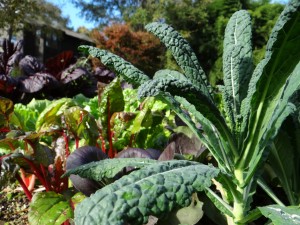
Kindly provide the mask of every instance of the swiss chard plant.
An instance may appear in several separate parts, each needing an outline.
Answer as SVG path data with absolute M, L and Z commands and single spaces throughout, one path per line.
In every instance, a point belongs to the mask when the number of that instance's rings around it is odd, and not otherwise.
M 117 153 L 127 147 L 133 147 L 146 148 L 153 143 L 155 138 L 160 139 L 161 149 L 165 146 L 170 132 L 164 127 L 167 123 L 168 117 L 175 118 L 171 115 L 165 117 L 165 113 L 170 111 L 166 104 L 150 98 L 142 103 L 137 98 L 137 90 L 122 90 L 120 80 L 116 78 L 113 82 L 99 89 L 99 96 L 90 99 L 82 95 L 77 95 L 73 99 L 67 98 L 52 101 L 46 100 L 33 100 L 27 105 L 15 104 L 9 99 L 0 96 L 0 190 L 11 182 L 17 180 L 21 185 L 26 195 L 31 202 L 29 216 L 30 224 L 44 224 L 52 220 L 55 224 L 59 224 L 73 217 L 73 207 L 76 201 L 77 195 L 73 198 L 69 188 L 68 177 L 61 177 L 66 171 L 70 154 L 74 152 L 70 165 L 78 163 L 101 160 L 107 157 L 114 158 Z M 128 149 L 119 156 L 131 154 L 131 157 L 135 157 L 134 152 L 146 155 L 149 158 L 153 157 L 149 152 L 157 152 L 153 150 L 135 149 L 133 150 Z M 81 178 L 77 189 L 85 193 L 93 193 L 102 186 L 94 185 L 94 190 L 90 187 L 83 187 L 85 182 Z M 46 193 L 32 194 L 35 179 L 45 188 Z M 139 143 L 136 139 L 142 132 L 147 141 Z M 50 207 L 41 207 L 44 203 Z M 158 155 L 157 159 L 161 151 L 157 150 Z
M 108 52 L 94 47 L 82 46 L 82 50 L 99 59 L 117 74 L 139 88 L 139 98 L 155 96 L 169 105 L 203 143 L 217 162 L 218 169 L 194 162 L 182 161 L 173 161 L 154 163 L 145 162 L 143 168 L 128 175 L 98 191 L 90 198 L 86 199 L 75 208 L 75 224 L 123 224 L 127 222 L 131 224 L 142 224 L 147 222 L 150 215 L 161 217 L 173 209 L 189 205 L 194 192 L 204 191 L 218 209 L 226 218 L 228 224 L 247 224 L 263 215 L 272 220 L 274 224 L 298 224 L 300 216 L 299 207 L 290 208 L 285 206 L 265 183 L 261 175 L 266 159 L 270 152 L 277 151 L 273 143 L 280 142 L 282 137 L 278 132 L 286 118 L 297 109 L 293 96 L 300 87 L 300 9 L 300 1 L 292 0 L 284 9 L 273 29 L 268 42 L 264 59 L 254 68 L 252 60 L 251 33 L 251 22 L 248 12 L 243 10 L 234 13 L 229 21 L 225 32 L 223 61 L 224 85 L 220 88 L 222 92 L 222 110 L 218 108 L 212 90 L 196 57 L 189 45 L 173 28 L 165 24 L 153 23 L 147 25 L 146 29 L 156 35 L 172 53 L 182 71 L 159 70 L 151 80 L 141 71 L 119 57 Z M 258 185 L 262 187 L 276 204 L 252 209 L 251 204 Z M 85 177 L 95 178 L 106 172 L 87 170 Z M 294 172 L 284 164 L 280 164 L 286 166 L 280 168 L 278 174 L 290 171 L 284 175 Z M 283 187 L 288 191 L 292 184 L 287 180 L 281 179 Z M 212 177 L 219 193 L 210 187 Z M 291 204 L 297 203 L 294 195 L 289 195 Z M 201 123 L 201 130 L 196 126 Z M 117 162 L 111 161 L 112 166 Z

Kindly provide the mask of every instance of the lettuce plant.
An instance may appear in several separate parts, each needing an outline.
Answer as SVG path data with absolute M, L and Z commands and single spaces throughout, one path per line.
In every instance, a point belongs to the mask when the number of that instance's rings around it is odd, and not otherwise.
M 161 70 L 156 73 L 152 80 L 141 71 L 119 57 L 104 50 L 82 45 L 82 50 L 99 59 L 107 66 L 128 81 L 139 87 L 139 94 L 140 98 L 155 96 L 168 104 L 187 125 L 209 150 L 217 162 L 220 172 L 214 168 L 195 163 L 184 161 L 173 161 L 156 163 L 149 165 L 145 164 L 143 168 L 128 175 L 98 191 L 90 198 L 85 199 L 75 210 L 75 224 L 122 224 L 126 222 L 133 224 L 141 224 L 146 223 L 150 215 L 160 217 L 177 207 L 187 206 L 191 200 L 192 193 L 205 190 L 207 195 L 221 212 L 226 216 L 228 224 L 246 224 L 258 218 L 262 214 L 271 219 L 276 224 L 283 224 L 287 222 L 294 224 L 299 223 L 300 214 L 298 209 L 286 208 L 283 204 L 265 184 L 260 176 L 265 161 L 270 151 L 270 146 L 286 117 L 296 110 L 295 103 L 291 99 L 300 85 L 300 54 L 299 50 L 300 20 L 300 1 L 292 0 L 284 9 L 273 29 L 268 42 L 264 59 L 254 68 L 252 61 L 251 32 L 251 22 L 248 12 L 243 10 L 235 13 L 228 22 L 225 34 L 223 59 L 224 85 L 221 87 L 223 110 L 219 110 L 213 96 L 212 90 L 201 67 L 188 43 L 171 27 L 165 24 L 153 23 L 147 25 L 146 29 L 156 35 L 172 53 L 183 73 L 170 70 Z M 278 205 L 261 207 L 251 210 L 251 203 L 258 184 L 262 186 Z M 210 188 L 210 180 L 215 177 L 220 196 Z M 202 127 L 201 131 L 197 127 L 198 122 Z

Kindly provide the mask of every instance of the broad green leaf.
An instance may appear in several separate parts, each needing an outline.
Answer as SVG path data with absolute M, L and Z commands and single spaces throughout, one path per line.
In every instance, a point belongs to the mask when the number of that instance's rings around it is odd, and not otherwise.
M 239 129 L 240 117 L 240 109 L 242 100 L 246 97 L 247 93 L 248 85 L 253 69 L 252 56 L 251 33 L 251 22 L 250 17 L 247 11 L 242 10 L 233 14 L 228 23 L 225 32 L 223 56 L 224 87 L 223 98 L 226 112 L 230 119 L 233 130 Z
M 108 140 L 108 130 L 110 126 L 110 120 L 112 115 L 116 112 L 120 112 L 124 110 L 124 99 L 120 81 L 119 79 L 114 79 L 110 84 L 106 86 L 102 94 L 101 93 L 99 108 L 100 118 L 99 118 L 101 129 L 101 134 L 105 140 Z
M 40 113 L 49 105 L 51 101 L 46 99 L 39 100 L 35 99 L 32 99 L 26 106 L 27 108 L 37 111 L 39 113 Z
M 294 87 L 299 85 L 300 80 L 295 78 L 296 83 L 291 85 L 287 84 L 290 75 L 292 74 L 300 59 L 300 53 L 296 47 L 300 45 L 300 19 L 299 1 L 294 0 L 289 3 L 281 14 L 271 34 L 267 47 L 265 58 L 256 68 L 250 81 L 248 95 L 243 103 L 242 108 L 244 120 L 243 124 L 248 124 L 246 115 L 250 112 L 248 131 L 244 128 L 244 136 L 248 138 L 245 143 L 243 155 L 238 166 L 239 168 L 248 167 L 251 159 L 259 158 L 257 152 L 263 150 L 264 146 L 259 145 L 259 150 L 255 150 L 264 133 L 271 137 L 275 135 L 277 131 L 273 127 L 271 134 L 266 130 L 269 126 L 271 121 L 276 121 L 276 127 L 280 127 L 280 122 L 283 122 L 284 116 L 280 116 L 274 117 L 275 113 L 281 115 L 279 103 L 284 103 L 295 91 Z M 277 107 L 280 111 L 274 112 Z M 262 141 L 268 141 L 268 138 Z M 282 94 L 284 90 L 286 93 Z M 257 163 L 253 166 L 256 167 Z
M 259 166 L 261 157 L 266 157 L 269 152 L 264 150 L 267 145 L 269 144 L 270 140 L 273 140 L 285 119 L 294 111 L 296 110 L 296 106 L 289 102 L 291 97 L 296 91 L 300 86 L 299 75 L 300 77 L 300 62 L 286 82 L 285 86 L 283 86 L 277 101 L 273 103 L 274 107 L 272 112 L 268 112 L 270 115 L 264 117 L 268 117 L 269 121 L 266 122 L 258 133 L 260 135 L 258 143 L 254 150 L 252 154 L 256 156 L 251 158 L 248 156 L 250 160 L 250 166 L 249 171 L 246 177 L 246 181 L 250 179 L 255 172 L 257 167 Z
M 75 106 L 65 110 L 64 115 L 65 122 L 68 129 L 75 137 L 76 138 L 83 138 L 85 141 L 85 145 L 95 145 L 96 141 L 99 136 L 98 128 L 95 119 L 85 110 L 77 106 Z
M 76 104 L 77 105 L 89 112 L 95 119 L 97 119 L 99 118 L 98 103 L 98 96 L 96 96 L 92 98 L 88 98 L 81 94 L 74 96 L 73 99 L 73 100 Z
M 28 217 L 29 223 L 32 225 L 60 225 L 68 219 L 73 217 L 73 211 L 69 202 L 61 195 L 54 192 L 41 192 L 34 194 L 34 195 L 30 205 Z
M 54 129 L 60 128 L 61 126 L 61 115 L 63 114 L 64 110 L 73 105 L 74 105 L 71 100 L 71 99 L 66 98 L 62 98 L 62 99 L 54 101 L 42 111 L 42 112 L 39 116 L 36 122 L 36 130 L 41 132 L 42 131 L 48 131 Z
M 300 208 L 299 206 L 291 207 L 285 207 L 277 205 L 270 205 L 268 206 L 262 207 L 258 207 L 258 208 L 264 216 L 268 218 L 272 221 L 274 225 L 295 225 L 300 224 Z
M 112 184 L 104 187 L 96 192 L 91 198 L 87 198 L 78 205 L 75 210 L 75 223 L 83 225 L 110 224 L 119 225 L 124 224 L 125 221 L 131 224 L 142 224 L 147 222 L 149 215 L 160 217 L 176 208 L 180 208 L 188 206 L 191 202 L 193 192 L 202 191 L 211 185 L 211 179 L 217 175 L 219 171 L 215 168 L 194 162 L 182 160 L 177 161 L 168 161 L 160 162 L 150 165 L 123 177 Z
M 152 122 L 152 118 L 151 109 L 155 101 L 155 99 L 150 97 L 144 101 L 143 107 L 138 113 L 133 121 L 132 127 L 131 130 L 131 134 L 135 134 L 139 132 L 142 128 L 143 127 L 151 126 Z
M 24 105 L 18 104 L 16 104 L 14 110 L 14 114 L 13 116 L 12 123 L 24 131 L 35 131 L 35 126 L 37 119 L 39 115 L 37 111 L 31 109 Z
M 201 89 L 205 96 L 211 100 L 210 91 L 211 93 L 211 88 L 208 82 L 205 74 L 198 61 L 197 57 L 188 43 L 178 32 L 169 25 L 155 22 L 146 25 L 145 29 L 150 32 L 157 36 L 166 46 L 172 53 L 174 57 L 178 64 L 184 72 L 184 73 L 191 81 L 196 86 Z
M 51 103 L 49 100 L 40 100 L 32 99 L 31 102 L 26 105 L 20 104 L 15 104 L 14 107 L 14 112 L 12 116 L 11 123 L 20 129 L 24 131 L 35 131 L 36 129 L 36 122 L 40 113 Z
M 104 178 L 112 178 L 116 176 L 116 174 L 120 172 L 124 168 L 130 166 L 130 167 L 139 168 L 158 162 L 156 160 L 141 158 L 123 158 L 125 159 L 113 158 L 115 159 L 104 160 L 88 163 L 74 169 L 69 170 L 63 175 L 65 176 L 69 176 L 72 174 L 78 175 L 84 178 L 94 179 L 92 180 L 100 181 Z
M 173 210 L 167 217 L 158 223 L 158 224 L 162 224 L 175 225 L 184 225 L 184 224 L 188 225 L 192 225 L 196 224 L 200 221 L 204 214 L 203 209 L 202 211 L 203 202 L 199 201 L 197 194 L 198 193 L 194 193 L 192 196 L 192 203 L 188 206 L 177 210 Z
M 103 64 L 120 76 L 129 83 L 130 83 L 137 87 L 146 81 L 150 78 L 146 75 L 140 70 L 135 67 L 131 64 L 120 57 L 105 50 L 100 49 L 95 47 L 87 46 L 79 46 L 79 50 L 89 54 L 93 57 L 100 59 Z

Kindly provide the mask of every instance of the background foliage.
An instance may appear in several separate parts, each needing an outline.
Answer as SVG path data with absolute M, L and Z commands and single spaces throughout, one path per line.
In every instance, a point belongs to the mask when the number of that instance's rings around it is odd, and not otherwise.
M 186 38 L 195 52 L 197 57 L 202 64 L 203 69 L 209 77 L 210 82 L 214 85 L 218 83 L 222 83 L 222 59 L 224 31 L 227 23 L 231 15 L 236 11 L 240 9 L 244 9 L 248 10 L 252 18 L 254 59 L 256 64 L 261 59 L 264 53 L 264 45 L 273 26 L 279 14 L 283 10 L 283 5 L 278 3 L 273 3 L 269 0 L 199 0 L 167 0 L 151 1 L 147 0 L 139 1 L 107 1 L 99 0 L 91 2 L 87 2 L 82 0 L 73 0 L 74 4 L 82 10 L 82 14 L 89 20 L 98 22 L 100 31 L 105 25 L 110 28 L 103 28 L 103 33 L 107 33 L 110 29 L 114 29 L 114 32 L 119 33 L 120 38 L 127 35 L 126 30 L 128 25 L 124 26 L 125 31 L 120 29 L 115 29 L 116 25 L 112 24 L 112 21 L 122 22 L 131 25 L 133 31 L 138 31 L 143 30 L 145 25 L 151 22 L 157 21 L 164 22 L 171 25 Z M 154 55 L 159 54 L 146 64 L 135 64 L 135 60 L 131 61 L 142 70 L 147 71 L 149 66 L 156 65 L 157 60 L 161 57 L 166 58 L 164 65 L 158 68 L 163 68 L 178 69 L 169 52 L 158 52 L 154 49 L 150 48 L 144 54 Z M 128 59 L 139 58 L 134 56 L 134 52 L 124 48 Z M 101 45 L 111 51 L 118 54 L 116 50 L 116 45 Z M 108 35 L 106 40 L 114 42 L 115 38 Z M 132 39 L 134 44 L 127 43 L 125 46 L 135 46 L 136 39 Z M 142 49 L 145 47 L 141 44 Z

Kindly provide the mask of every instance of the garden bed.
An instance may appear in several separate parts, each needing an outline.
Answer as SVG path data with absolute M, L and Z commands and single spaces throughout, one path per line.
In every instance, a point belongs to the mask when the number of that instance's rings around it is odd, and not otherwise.
M 25 225 L 29 224 L 28 221 L 28 216 L 29 202 L 24 193 L 20 188 L 8 187 L 1 191 L 0 194 L 0 225 L 8 224 L 12 225 L 16 224 L 14 225 L 20 224 Z

